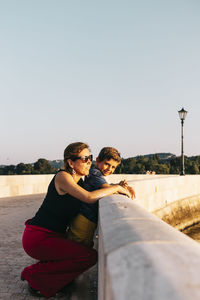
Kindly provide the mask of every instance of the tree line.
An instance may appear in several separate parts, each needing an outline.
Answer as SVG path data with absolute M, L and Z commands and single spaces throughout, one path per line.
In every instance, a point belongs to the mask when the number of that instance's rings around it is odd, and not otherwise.
M 0 169 L 0 175 L 18 175 L 37 174 L 51 174 L 55 173 L 57 169 L 55 167 L 51 166 L 50 162 L 48 160 L 41 158 L 36 162 L 32 164 L 28 164 L 20 163 L 16 165 L 1 166 Z
M 180 174 L 181 168 L 181 157 L 177 157 L 174 155 L 171 157 L 167 159 L 162 159 L 159 155 L 155 154 L 154 155 L 146 156 L 138 156 L 134 158 L 132 158 L 122 159 L 121 163 L 117 168 L 115 173 L 122 174 L 144 174 L 148 172 L 154 172 L 157 174 Z M 184 156 L 185 166 L 185 174 L 200 174 L 200 156 L 196 156 L 190 157 Z
M 144 174 L 148 172 L 159 174 L 180 174 L 181 166 L 181 157 L 178 157 L 172 154 L 169 158 L 165 158 L 164 155 L 153 154 L 149 155 L 140 156 L 124 159 L 122 159 L 121 164 L 117 168 L 115 172 L 117 174 Z M 0 175 L 16 175 L 39 174 L 54 174 L 58 169 L 62 167 L 62 161 L 53 161 L 51 162 L 45 159 L 41 158 L 38 161 L 32 164 L 28 164 L 20 163 L 16 165 L 0 166 Z M 200 174 L 200 156 L 196 156 L 190 157 L 185 156 L 185 174 Z

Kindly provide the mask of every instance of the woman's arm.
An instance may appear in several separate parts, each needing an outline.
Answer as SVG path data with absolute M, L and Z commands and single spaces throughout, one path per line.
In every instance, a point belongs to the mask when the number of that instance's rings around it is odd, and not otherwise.
M 115 193 L 120 193 L 126 195 L 131 198 L 131 196 L 130 192 L 126 189 L 119 185 L 115 185 L 108 187 L 106 187 L 90 192 L 84 189 L 77 184 L 69 173 L 60 171 L 56 176 L 55 179 L 55 185 L 57 192 L 61 195 L 63 195 L 67 193 L 84 202 L 89 203 L 93 203 L 97 201 L 99 199 L 103 197 L 111 195 Z

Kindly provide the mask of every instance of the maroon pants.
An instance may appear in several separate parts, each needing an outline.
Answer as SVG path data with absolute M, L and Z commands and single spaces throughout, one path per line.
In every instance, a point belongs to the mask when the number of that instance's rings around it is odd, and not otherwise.
M 88 269 L 96 263 L 97 259 L 97 254 L 96 250 L 87 247 L 79 243 L 66 239 L 64 234 L 59 234 L 37 226 L 30 225 L 26 225 L 22 241 L 24 249 L 28 255 L 40 261 L 37 263 L 27 267 L 21 272 L 23 276 L 34 289 L 38 290 L 47 298 L 53 295 L 64 286 L 70 282 L 81 273 Z

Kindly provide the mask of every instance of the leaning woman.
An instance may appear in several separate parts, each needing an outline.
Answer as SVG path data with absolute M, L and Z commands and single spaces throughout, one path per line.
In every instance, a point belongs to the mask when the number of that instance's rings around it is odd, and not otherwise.
M 40 261 L 27 267 L 21 272 L 21 280 L 27 280 L 30 293 L 35 296 L 39 297 L 43 296 L 49 298 L 69 283 L 80 274 L 94 265 L 97 260 L 97 254 L 96 250 L 87 247 L 79 243 L 66 239 L 66 231 L 70 222 L 79 212 L 81 201 L 88 203 L 93 203 L 103 197 L 116 193 L 121 193 L 131 197 L 129 191 L 120 185 L 116 185 L 90 192 L 86 191 L 83 187 L 83 182 L 81 177 L 89 174 L 92 158 L 87 144 L 78 142 L 69 145 L 64 152 L 64 169 L 58 171 L 50 183 L 48 189 L 46 196 L 41 206 L 34 217 L 26 221 L 26 227 L 24 232 L 22 241 L 25 252 L 33 258 Z

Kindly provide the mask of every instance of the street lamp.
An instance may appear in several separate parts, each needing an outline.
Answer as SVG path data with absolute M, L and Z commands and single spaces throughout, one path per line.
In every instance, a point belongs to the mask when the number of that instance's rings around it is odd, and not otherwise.
M 184 131 L 183 132 L 184 121 L 186 117 L 187 113 L 187 111 L 183 108 L 179 111 L 178 111 L 181 122 L 181 162 L 182 160 L 181 166 L 181 170 L 180 175 L 185 175 L 184 160 L 184 149 L 183 145 Z

